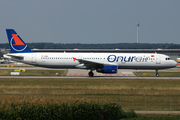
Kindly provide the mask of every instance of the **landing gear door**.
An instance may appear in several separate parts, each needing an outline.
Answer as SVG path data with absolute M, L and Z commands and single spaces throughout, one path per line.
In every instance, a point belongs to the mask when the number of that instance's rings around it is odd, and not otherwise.
M 161 60 L 160 55 L 156 55 L 156 64 L 161 64 Z
M 35 63 L 36 63 L 36 54 L 32 54 L 32 61 L 30 62 Z

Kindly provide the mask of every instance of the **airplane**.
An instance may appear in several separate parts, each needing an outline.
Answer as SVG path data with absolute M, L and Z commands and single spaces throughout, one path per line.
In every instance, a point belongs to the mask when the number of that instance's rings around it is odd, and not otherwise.
M 98 72 L 106 74 L 116 74 L 119 68 L 120 69 L 152 69 L 156 70 L 156 77 L 159 77 L 158 71 L 159 69 L 163 69 L 172 68 L 177 66 L 177 62 L 173 60 L 168 56 L 163 54 L 153 53 L 74 53 L 76 52 L 68 53 L 64 52 L 60 53 L 54 52 L 36 52 L 32 51 L 20 37 L 13 29 L 6 29 L 7 35 L 9 41 L 9 45 L 11 49 L 11 53 L 5 54 L 4 56 L 5 58 L 9 58 L 15 61 L 28 64 L 31 65 L 49 68 L 64 68 L 69 69 L 67 68 L 74 69 L 86 69 L 91 71 L 88 73 L 89 77 L 93 77 L 94 75 L 93 71 L 95 70 Z

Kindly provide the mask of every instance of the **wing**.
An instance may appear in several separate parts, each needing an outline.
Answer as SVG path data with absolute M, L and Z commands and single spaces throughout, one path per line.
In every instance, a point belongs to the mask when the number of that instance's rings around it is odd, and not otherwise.
M 88 69 L 95 68 L 95 69 L 104 67 L 105 66 L 109 65 L 109 64 L 97 62 L 87 60 L 79 59 L 75 59 L 81 64 L 78 66 L 81 66 L 81 68 L 87 68 Z

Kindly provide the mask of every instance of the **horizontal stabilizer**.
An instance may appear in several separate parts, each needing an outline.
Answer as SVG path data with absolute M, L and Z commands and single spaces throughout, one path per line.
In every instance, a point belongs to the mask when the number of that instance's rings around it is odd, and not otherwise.
M 25 58 L 22 56 L 18 56 L 10 54 L 7 54 L 2 56 L 5 58 L 10 59 L 20 60 L 23 60 Z

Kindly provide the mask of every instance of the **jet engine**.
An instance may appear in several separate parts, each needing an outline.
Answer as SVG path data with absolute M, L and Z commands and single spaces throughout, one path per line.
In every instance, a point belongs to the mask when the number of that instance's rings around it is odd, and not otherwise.
M 97 72 L 104 73 L 114 74 L 118 72 L 117 71 L 118 67 L 114 65 L 110 65 L 112 66 L 105 66 L 101 68 L 96 69 Z

